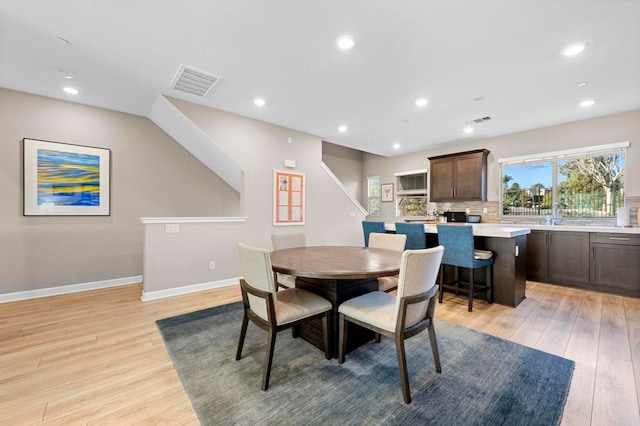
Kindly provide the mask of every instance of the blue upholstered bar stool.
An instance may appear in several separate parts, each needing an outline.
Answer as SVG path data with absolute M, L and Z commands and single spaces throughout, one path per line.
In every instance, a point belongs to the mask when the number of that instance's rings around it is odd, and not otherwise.
M 440 272 L 439 302 L 442 304 L 444 288 L 451 289 L 468 295 L 468 312 L 472 311 L 474 294 L 482 292 L 486 292 L 488 304 L 493 302 L 492 285 L 492 266 L 494 261 L 492 251 L 476 250 L 474 246 L 473 229 L 471 225 L 443 225 L 437 224 L 439 244 L 445 247 Z M 486 268 L 486 285 L 474 283 L 474 271 L 479 268 Z M 450 265 L 455 267 L 455 280 L 444 284 L 444 265 Z M 469 268 L 469 282 L 464 282 L 459 280 L 458 267 Z
M 369 234 L 373 232 L 380 233 L 385 233 L 385 222 L 369 221 L 362 221 L 362 225 L 364 234 L 364 246 L 367 247 L 369 246 Z
M 409 250 L 426 249 L 426 240 L 425 229 L 423 224 L 411 223 L 397 222 L 395 224 L 396 234 L 405 234 L 407 237 L 406 245 L 405 249 Z

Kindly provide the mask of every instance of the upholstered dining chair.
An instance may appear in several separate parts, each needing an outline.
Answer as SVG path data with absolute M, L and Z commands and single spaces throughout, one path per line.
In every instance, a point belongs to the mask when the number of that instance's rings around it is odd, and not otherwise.
M 416 250 L 417 249 L 426 249 L 426 240 L 425 229 L 423 224 L 413 223 L 397 222 L 395 224 L 396 234 L 404 234 L 407 236 L 406 249 Z
M 306 237 L 304 232 L 290 232 L 288 233 L 272 233 L 271 238 L 273 250 L 277 250 L 300 247 L 306 247 Z M 276 273 L 275 274 L 277 284 L 284 288 L 294 288 L 295 284 L 296 276 L 282 273 Z
M 433 318 L 438 287 L 435 283 L 444 248 L 439 246 L 434 248 L 419 250 L 405 250 L 402 255 L 397 294 L 375 291 L 348 300 L 339 306 L 339 362 L 344 363 L 347 338 L 347 323 L 354 323 L 380 334 L 394 339 L 399 368 L 402 391 L 405 403 L 411 403 L 411 399 L 404 340 L 413 336 L 427 329 L 429 336 L 436 372 L 441 373 L 441 368 Z
M 239 340 L 235 359 L 240 361 L 249 320 L 262 329 L 268 331 L 268 338 L 261 390 L 267 391 L 277 332 L 296 326 L 302 322 L 317 318 L 322 319 L 324 345 L 326 358 L 330 360 L 330 355 L 328 322 L 332 304 L 322 297 L 304 290 L 296 288 L 287 289 L 276 292 L 276 287 L 268 250 L 252 247 L 239 243 L 238 247 L 241 270 L 243 277 L 240 282 L 244 312 Z
M 372 232 L 378 233 L 385 233 L 385 222 L 369 221 L 362 221 L 362 224 L 364 236 L 364 247 L 369 247 L 369 237 Z
M 457 295 L 460 291 L 468 296 L 468 311 L 472 313 L 474 295 L 481 292 L 486 292 L 487 303 L 493 303 L 492 280 L 492 266 L 494 261 L 492 251 L 478 250 L 474 248 L 473 226 L 469 225 L 450 225 L 438 224 L 437 227 L 439 244 L 445 247 L 440 274 L 439 302 L 442 304 L 444 289 L 454 289 Z M 474 281 L 474 271 L 479 268 L 486 268 L 486 283 L 482 285 Z M 455 267 L 454 280 L 446 283 L 444 281 L 444 265 L 451 265 Z M 469 268 L 469 282 L 459 280 L 459 267 Z
M 369 248 L 377 248 L 391 250 L 399 252 L 404 252 L 406 241 L 406 235 L 402 234 L 372 233 L 369 238 Z M 397 288 L 399 277 L 399 275 L 378 277 L 378 291 L 391 291 Z

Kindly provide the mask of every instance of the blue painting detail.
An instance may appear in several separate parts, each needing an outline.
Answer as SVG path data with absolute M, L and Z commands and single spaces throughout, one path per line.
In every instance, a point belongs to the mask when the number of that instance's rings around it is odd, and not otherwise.
M 100 156 L 42 149 L 37 149 L 37 184 L 38 188 L 37 205 L 48 206 L 100 206 Z

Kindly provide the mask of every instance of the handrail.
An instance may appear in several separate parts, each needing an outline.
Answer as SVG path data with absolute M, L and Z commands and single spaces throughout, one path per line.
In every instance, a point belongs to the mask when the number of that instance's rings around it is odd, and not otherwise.
M 356 207 L 364 216 L 368 216 L 369 214 L 368 212 L 360 203 L 347 189 L 337 177 L 329 168 L 325 163 L 321 161 L 321 166 L 324 171 L 331 177 L 336 184 L 343 192 Z

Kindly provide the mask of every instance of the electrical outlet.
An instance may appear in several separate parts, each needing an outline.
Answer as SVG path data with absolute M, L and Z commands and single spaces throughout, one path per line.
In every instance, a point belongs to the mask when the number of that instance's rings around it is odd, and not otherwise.
M 210 261 L 209 265 L 209 269 L 212 270 L 216 269 L 216 262 L 214 261 Z
M 470 208 L 466 208 L 465 210 L 466 214 L 470 214 Z
M 165 227 L 165 233 L 179 233 L 180 231 L 180 229 L 179 224 L 166 224 Z
M 483 207 L 483 214 L 487 214 L 488 213 L 488 209 L 487 207 Z

